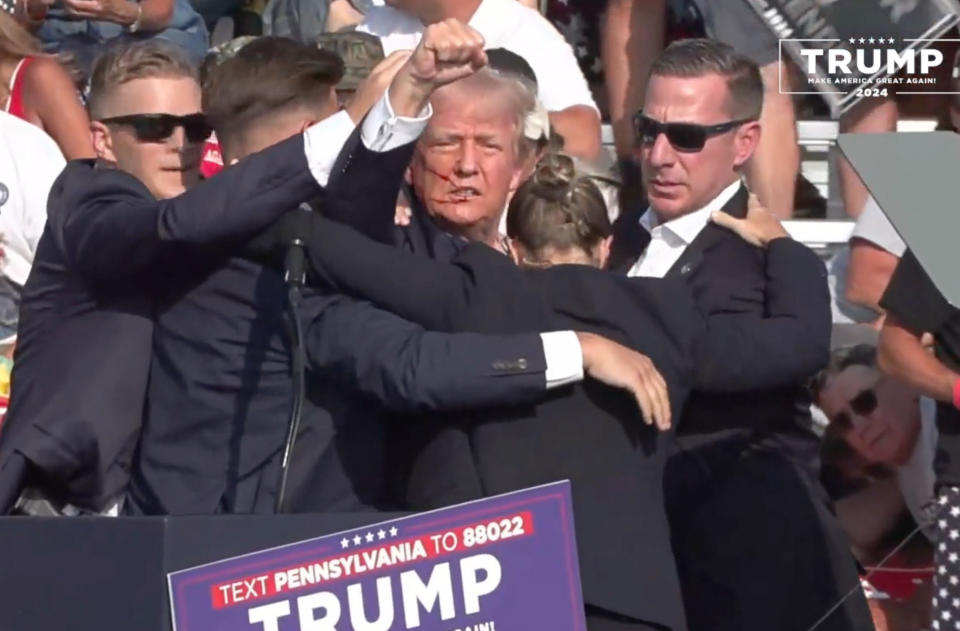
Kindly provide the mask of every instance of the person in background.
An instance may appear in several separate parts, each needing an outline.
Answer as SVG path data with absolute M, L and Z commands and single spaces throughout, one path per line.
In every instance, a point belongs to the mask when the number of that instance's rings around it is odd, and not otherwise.
M 209 44 L 208 34 L 202 18 L 193 8 L 188 0 L 4 0 L 18 3 L 19 10 L 17 14 L 24 25 L 31 29 L 42 43 L 44 52 L 69 54 L 73 66 L 84 80 L 88 77 L 94 61 L 106 46 L 154 38 L 174 44 L 184 49 L 194 64 L 199 65 L 206 54 Z
M 67 159 L 88 158 L 94 155 L 89 129 L 89 119 L 74 82 L 62 65 L 54 58 L 42 53 L 39 43 L 8 14 L 0 11 L 0 100 L 4 111 L 33 124 L 45 131 L 59 146 L 62 153 Z
M 358 30 L 380 36 L 386 55 L 400 49 L 412 49 L 421 36 L 425 25 L 455 18 L 467 23 L 485 37 L 485 48 L 505 48 L 524 58 L 533 69 L 537 77 L 539 98 L 550 114 L 551 125 L 564 140 L 564 152 L 589 159 L 599 156 L 601 148 L 600 116 L 586 81 L 570 46 L 550 23 L 536 11 L 525 7 L 515 0 L 389 0 L 388 6 L 372 8 Z

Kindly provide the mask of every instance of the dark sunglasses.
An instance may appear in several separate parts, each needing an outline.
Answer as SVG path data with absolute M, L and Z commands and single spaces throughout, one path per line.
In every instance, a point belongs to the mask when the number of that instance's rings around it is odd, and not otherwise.
M 101 123 L 130 125 L 139 142 L 161 142 L 169 138 L 174 132 L 177 127 L 182 127 L 187 140 L 192 143 L 204 142 L 210 135 L 212 130 L 203 113 L 198 113 L 181 116 L 159 113 L 157 114 L 134 114 L 101 119 Z
M 852 399 L 849 402 L 850 409 L 856 414 L 860 416 L 868 416 L 876 410 L 878 403 L 875 388 L 870 388 L 861 391 Z M 852 420 L 847 412 L 840 412 L 833 421 L 833 423 L 844 429 L 852 428 Z
M 676 122 L 662 123 L 638 112 L 633 118 L 635 135 L 639 144 L 653 144 L 660 134 L 665 134 L 671 145 L 677 150 L 683 152 L 697 152 L 702 150 L 707 140 L 711 137 L 726 133 L 754 119 L 740 119 L 712 125 L 704 125 Z

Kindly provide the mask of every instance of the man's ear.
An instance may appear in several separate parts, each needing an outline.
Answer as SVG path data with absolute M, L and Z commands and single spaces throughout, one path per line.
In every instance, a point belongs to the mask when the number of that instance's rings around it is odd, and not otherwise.
M 736 132 L 734 140 L 735 147 L 734 166 L 739 167 L 749 160 L 758 145 L 761 131 L 760 123 L 757 121 L 751 121 L 740 126 Z
M 613 235 L 610 235 L 599 242 L 594 250 L 594 254 L 601 269 L 606 269 L 607 263 L 609 259 L 611 247 L 613 239 Z
M 508 238 L 509 250 L 509 255 L 515 264 L 519 266 L 523 257 L 524 249 L 521 243 L 513 238 Z
M 106 125 L 99 121 L 91 121 L 90 126 L 91 137 L 97 158 L 106 162 L 113 163 L 117 162 L 116 157 L 113 151 L 113 138 L 110 130 Z

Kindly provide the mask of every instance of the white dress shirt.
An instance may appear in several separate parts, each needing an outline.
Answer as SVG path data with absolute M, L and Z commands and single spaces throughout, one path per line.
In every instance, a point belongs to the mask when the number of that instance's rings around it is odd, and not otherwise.
M 552 24 L 538 12 L 525 6 L 515 0 L 483 0 L 468 23 L 484 37 L 486 49 L 505 48 L 525 59 L 536 75 L 539 98 L 548 111 L 559 111 L 578 105 L 582 105 L 597 109 L 587 82 L 579 66 L 572 48 Z M 379 36 L 386 56 L 398 50 L 412 50 L 417 46 L 425 27 L 416 17 L 391 7 L 372 8 L 357 30 Z
M 651 235 L 651 240 L 645 251 L 630 270 L 628 276 L 634 276 L 663 278 L 680 258 L 685 250 L 706 226 L 713 212 L 721 209 L 737 192 L 742 184 L 739 179 L 727 187 L 705 206 L 698 210 L 658 225 L 656 216 L 650 209 L 640 218 L 640 223 Z
M 433 112 L 429 106 L 415 118 L 400 117 L 395 114 L 386 93 L 370 111 L 362 123 L 361 140 L 367 149 L 378 152 L 386 152 L 415 141 L 424 130 Z M 304 133 L 304 149 L 310 171 L 321 186 L 325 186 L 339 153 L 355 129 L 353 121 L 344 110 L 308 128 Z M 583 380 L 583 365 L 582 348 L 574 332 L 570 331 L 541 333 L 546 365 L 545 377 L 548 389 Z

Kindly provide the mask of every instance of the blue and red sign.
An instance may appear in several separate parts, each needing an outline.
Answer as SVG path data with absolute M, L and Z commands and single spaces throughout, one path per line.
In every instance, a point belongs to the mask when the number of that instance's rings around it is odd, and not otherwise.
M 585 625 L 568 481 L 559 482 L 275 548 L 168 574 L 174 631 L 387 631 L 417 629 L 428 631 L 494 631 L 546 629 L 553 631 L 585 631 Z

